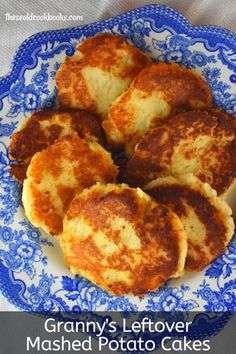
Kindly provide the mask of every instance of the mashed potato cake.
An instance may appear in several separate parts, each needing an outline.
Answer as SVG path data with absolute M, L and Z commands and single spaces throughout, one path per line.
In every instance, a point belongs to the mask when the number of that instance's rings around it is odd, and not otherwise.
M 192 173 L 196 176 L 203 182 L 209 183 L 221 196 L 225 196 L 235 182 L 236 170 L 236 153 L 235 130 L 235 118 L 227 115 L 216 113 L 215 115 L 213 111 L 206 112 L 200 111 L 193 111 L 182 113 L 170 119 L 167 123 L 153 129 L 145 135 L 136 147 L 133 156 L 127 165 L 124 180 L 132 186 L 142 186 L 156 178 L 170 175 L 174 176 L 178 176 L 183 174 Z
M 210 187 L 207 183 L 203 183 L 193 175 L 190 174 L 181 176 L 177 178 L 171 176 L 157 179 L 145 186 L 144 190 L 149 194 L 156 199 L 157 202 L 166 205 L 179 216 L 184 226 L 187 235 L 188 243 L 188 251 L 185 265 L 186 271 L 201 271 L 215 259 L 224 253 L 228 244 L 232 237 L 234 232 L 234 223 L 231 215 L 232 211 L 226 202 L 217 196 L 216 191 Z
M 133 189 L 124 184 L 120 185 L 110 184 L 104 185 L 99 183 L 94 186 L 76 195 L 70 205 L 63 222 L 63 232 L 60 238 L 60 242 L 64 255 L 66 263 L 73 273 L 83 276 L 114 295 L 119 296 L 130 292 L 141 297 L 149 291 L 157 289 L 167 278 L 180 276 L 183 272 L 187 249 L 187 239 L 182 224 L 176 214 L 171 211 L 165 206 L 158 204 L 139 188 Z
M 131 155 L 134 146 L 149 129 L 157 125 L 160 121 L 185 110 L 202 109 L 211 106 L 212 102 L 212 95 L 211 90 L 202 77 L 193 71 L 176 64 L 169 64 L 160 62 L 147 67 L 142 70 L 127 90 L 111 105 L 108 116 L 108 119 L 103 122 L 103 127 L 105 130 L 109 143 L 116 148 L 125 147 L 127 155 Z
M 24 182 L 22 199 L 26 215 L 33 225 L 40 228 L 53 235 L 58 235 L 62 230 L 62 221 L 64 216 L 71 201 L 76 193 L 92 185 L 98 181 L 106 183 L 109 182 L 114 182 L 118 172 L 117 167 L 114 165 L 110 155 L 103 147 L 96 142 L 87 142 L 76 135 L 59 138 L 55 143 L 44 150 L 35 154 L 30 163 L 27 173 L 27 178 Z
M 102 119 L 106 116 L 110 105 L 123 91 L 127 89 L 134 77 L 146 66 L 151 63 L 151 59 L 139 50 L 126 42 L 124 38 L 116 35 L 103 33 L 87 39 L 78 45 L 74 55 L 71 57 L 66 57 L 65 61 L 61 65 L 56 75 L 56 82 L 58 89 L 58 95 L 60 106 L 84 109 L 96 114 Z
M 99 142 L 100 144 L 104 144 L 104 138 L 102 130 L 98 121 L 93 115 L 82 110 L 70 110 L 66 111 L 55 109 L 49 109 L 45 110 L 39 110 L 33 113 L 24 121 L 21 124 L 17 130 L 12 136 L 9 147 L 9 154 L 11 159 L 19 161 L 11 165 L 11 173 L 21 184 L 26 177 L 26 171 L 30 162 L 30 160 L 35 153 L 41 151 L 48 146 L 54 143 L 55 140 L 62 136 L 72 134 L 76 132 L 81 138 L 85 138 L 87 140 L 93 140 Z

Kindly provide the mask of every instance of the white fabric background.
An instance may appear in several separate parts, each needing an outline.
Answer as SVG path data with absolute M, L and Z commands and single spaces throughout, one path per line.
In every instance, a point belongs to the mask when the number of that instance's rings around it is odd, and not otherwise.
M 236 0 L 166 0 L 162 1 L 148 0 L 58 0 L 51 1 L 47 0 L 38 0 L 32 1 L 28 0 L 0 0 L 0 75 L 6 74 L 10 66 L 11 59 L 17 47 L 21 44 L 24 39 L 37 32 L 52 29 L 77 26 L 86 23 L 93 22 L 108 18 L 142 5 L 150 3 L 166 4 L 180 11 L 193 25 L 212 24 L 225 27 L 236 33 Z M 19 15 L 27 12 L 32 12 L 36 15 L 41 15 L 48 12 L 52 15 L 57 15 L 60 13 L 70 15 L 83 15 L 84 22 L 76 21 L 60 22 L 56 21 L 46 22 L 37 21 L 29 22 L 19 22 L 5 21 L 5 14 L 7 13 Z
M 74 1 L 72 0 L 53 0 L 55 1 L 43 0 L 30 1 L 24 0 L 0 0 L 0 76 L 5 75 L 8 71 L 10 67 L 10 63 L 17 47 L 27 38 L 31 35 L 37 32 L 42 31 L 76 26 L 105 19 L 148 3 L 164 4 L 172 7 L 181 12 L 192 24 L 197 25 L 211 24 L 225 27 L 236 33 L 236 0 L 168 0 L 164 1 L 146 0 L 81 0 Z M 41 15 L 48 12 L 52 15 L 57 15 L 60 13 L 70 15 L 83 15 L 83 22 L 79 21 L 58 22 L 58 21 L 45 22 L 37 21 L 30 22 L 8 21 L 5 20 L 5 14 L 8 13 L 18 15 L 23 15 L 28 12 L 37 15 Z M 10 305 L 0 296 L 0 311 L 10 311 L 16 309 Z

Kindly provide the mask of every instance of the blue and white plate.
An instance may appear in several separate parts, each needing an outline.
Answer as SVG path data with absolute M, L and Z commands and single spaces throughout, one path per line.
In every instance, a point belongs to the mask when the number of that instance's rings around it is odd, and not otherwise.
M 72 55 L 78 43 L 99 32 L 107 32 L 121 35 L 156 60 L 180 63 L 202 74 L 213 90 L 215 103 L 231 114 L 236 114 L 236 36 L 227 30 L 211 26 L 194 27 L 182 15 L 165 6 L 149 5 L 101 22 L 74 28 L 39 33 L 26 40 L 17 51 L 9 74 L 0 79 L 0 252 L 0 290 L 7 300 L 19 308 L 26 311 L 71 310 L 105 310 L 109 311 L 152 310 L 162 311 L 179 310 L 236 311 L 236 240 L 231 243 L 227 252 L 201 273 L 192 273 L 176 280 L 169 281 L 157 291 L 147 294 L 142 300 L 132 296 L 113 297 L 82 277 L 74 277 L 68 272 L 56 240 L 35 228 L 25 218 L 21 203 L 21 189 L 9 174 L 8 146 L 10 137 L 21 121 L 32 112 L 42 107 L 50 107 L 54 105 L 57 92 L 55 85 L 55 74 L 66 55 Z

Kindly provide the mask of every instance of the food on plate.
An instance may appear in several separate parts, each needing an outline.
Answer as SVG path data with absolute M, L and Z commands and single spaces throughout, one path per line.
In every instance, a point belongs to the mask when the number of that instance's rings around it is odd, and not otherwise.
M 96 142 L 87 142 L 76 135 L 61 137 L 52 145 L 34 155 L 27 170 L 27 179 L 24 180 L 22 199 L 26 215 L 33 225 L 41 228 L 50 234 L 57 235 L 62 231 L 62 221 L 69 205 L 76 193 L 92 185 L 96 182 L 114 182 L 118 171 L 112 160 L 110 155 L 101 145 Z
M 207 183 L 203 183 L 191 173 L 187 175 L 183 175 L 177 178 L 170 176 L 156 179 L 144 187 L 144 190 L 158 202 L 167 206 L 178 215 L 184 226 L 188 242 L 188 251 L 185 266 L 186 271 L 201 271 L 215 259 L 225 252 L 234 232 L 234 224 L 231 209 L 225 201 L 217 196 L 216 191 L 210 187 Z
M 151 59 L 138 49 L 127 43 L 123 37 L 106 33 L 101 33 L 93 37 L 87 39 L 78 45 L 73 56 L 67 57 L 60 67 L 56 75 L 56 82 L 58 89 L 58 97 L 60 105 L 64 107 L 80 108 L 89 111 L 98 115 L 101 120 L 106 116 L 110 105 L 123 91 L 127 89 L 134 77 L 145 67 L 151 63 Z
M 200 271 L 225 252 L 234 232 L 234 223 L 231 210 L 225 200 L 236 181 L 236 119 L 213 105 L 211 88 L 198 73 L 174 63 L 155 62 L 138 49 L 129 44 L 120 36 L 107 33 L 100 33 L 83 41 L 77 47 L 73 56 L 65 58 L 56 75 L 59 108 L 40 110 L 33 113 L 21 124 L 10 140 L 9 157 L 14 160 L 10 166 L 11 173 L 23 186 L 22 200 L 26 215 L 32 224 L 52 235 L 57 235 L 62 249 L 66 264 L 72 272 L 85 277 L 113 295 L 119 296 L 130 293 L 140 297 L 159 288 L 166 279 L 180 277 L 185 271 Z
M 179 114 L 169 120 L 163 124 L 149 131 L 136 146 L 132 157 L 128 163 L 127 163 L 124 180 L 131 185 L 140 187 L 157 178 L 170 175 L 177 176 L 188 173 L 192 173 L 196 176 L 203 182 L 209 183 L 217 192 L 220 196 L 225 196 L 232 186 L 234 185 L 236 172 L 236 153 L 235 130 L 235 118 L 217 112 L 211 111 L 192 111 Z
M 22 185 L 26 177 L 26 173 L 29 166 L 30 160 L 30 159 L 25 160 L 27 161 L 22 161 L 14 163 L 13 162 L 10 166 L 10 172 L 11 174 L 14 178 L 16 180 Z
M 76 132 L 81 138 L 85 138 L 87 140 L 93 140 L 99 142 L 100 144 L 104 144 L 104 136 L 98 120 L 91 114 L 82 110 L 69 110 L 65 111 L 57 109 L 49 109 L 45 110 L 39 110 L 31 114 L 26 120 L 21 123 L 16 132 L 12 136 L 9 147 L 9 154 L 12 159 L 18 162 L 11 164 L 11 173 L 21 184 L 26 177 L 26 171 L 33 155 L 54 143 L 55 140 L 62 136 L 72 134 Z
M 157 289 L 167 278 L 180 276 L 183 272 L 187 249 L 187 239 L 181 222 L 177 215 L 166 207 L 157 203 L 139 188 L 134 189 L 124 184 L 110 184 L 104 185 L 99 183 L 76 195 L 70 205 L 63 222 L 63 232 L 60 238 L 60 242 L 66 262 L 73 273 L 84 276 L 102 288 L 115 295 L 119 296 L 130 292 L 141 297 L 149 291 Z
M 149 66 L 142 70 L 136 77 L 128 89 L 120 96 L 116 100 L 111 106 L 109 110 L 108 117 L 103 123 L 103 127 L 106 133 L 108 141 L 114 148 L 125 148 L 127 155 L 131 155 L 135 145 L 147 131 L 157 125 L 163 120 L 180 112 L 196 109 L 203 109 L 212 105 L 212 94 L 210 88 L 200 75 L 193 71 L 176 64 L 171 64 L 160 62 Z

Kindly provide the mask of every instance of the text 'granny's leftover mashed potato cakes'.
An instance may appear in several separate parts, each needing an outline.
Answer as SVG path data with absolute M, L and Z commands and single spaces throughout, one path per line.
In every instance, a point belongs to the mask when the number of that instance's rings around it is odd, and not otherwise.
M 174 115 L 179 112 L 195 109 L 203 109 L 212 105 L 212 95 L 211 90 L 202 77 L 193 71 L 176 64 L 169 64 L 160 62 L 149 66 L 141 71 L 134 80 L 128 89 L 111 105 L 108 116 L 108 119 L 103 122 L 103 127 L 106 133 L 108 141 L 113 147 L 118 148 L 125 147 L 127 155 L 131 154 L 134 146 L 147 131 L 158 124 L 162 120 Z
M 71 201 L 76 193 L 92 185 L 97 181 L 106 183 L 109 182 L 114 182 L 118 171 L 112 160 L 110 155 L 101 145 L 96 142 L 87 142 L 76 135 L 59 138 L 55 143 L 44 150 L 35 154 L 32 159 L 27 172 L 27 178 L 24 182 L 22 199 L 26 215 L 34 226 L 39 227 L 46 231 L 50 234 L 57 235 L 62 231 L 62 221 L 64 216 Z
M 126 170 L 124 174 L 124 181 L 133 186 L 143 186 L 154 179 L 165 176 L 178 176 L 183 174 L 192 173 L 196 176 L 203 182 L 207 182 L 222 196 L 226 194 L 234 183 L 236 174 L 236 152 L 235 129 L 235 118 L 225 114 L 221 114 L 219 111 L 209 110 L 209 112 L 197 111 L 182 113 L 172 118 L 166 123 L 153 129 L 145 135 L 141 141 L 136 146 L 131 160 L 127 163 Z
M 94 186 L 76 195 L 70 205 L 63 222 L 63 232 L 60 238 L 60 242 L 64 255 L 66 263 L 73 273 L 84 276 L 102 288 L 118 296 L 131 292 L 136 295 L 141 296 L 149 291 L 157 289 L 167 278 L 180 276 L 183 272 L 187 249 L 187 239 L 181 222 L 177 215 L 170 210 L 166 206 L 157 204 L 151 197 L 138 188 L 133 189 L 124 184 L 120 185 L 110 184 L 104 185 L 99 183 Z
M 74 54 L 72 57 L 66 57 L 65 61 L 61 65 L 56 75 L 56 82 L 58 89 L 58 97 L 60 106 L 84 109 L 96 114 L 102 119 L 106 116 L 110 105 L 123 91 L 127 89 L 134 77 L 146 66 L 151 63 L 151 59 L 138 49 L 127 43 L 125 39 L 116 35 L 103 33 L 87 39 L 78 45 Z
M 80 110 L 69 110 L 65 111 L 56 109 L 49 109 L 45 110 L 39 110 L 31 114 L 26 120 L 21 123 L 16 132 L 12 136 L 9 147 L 9 154 L 12 159 L 19 162 L 11 164 L 11 173 L 21 184 L 26 177 L 26 171 L 30 162 L 30 160 L 35 153 L 41 151 L 48 146 L 53 144 L 59 137 L 76 133 L 82 138 L 99 142 L 100 144 L 104 144 L 104 138 L 100 124 L 96 118 L 90 113 Z
M 210 187 L 207 183 L 203 183 L 193 175 L 190 174 L 181 176 L 177 178 L 171 176 L 157 179 L 149 183 L 144 189 L 149 194 L 156 199 L 157 202 L 166 205 L 179 216 L 184 226 L 188 241 L 188 251 L 185 265 L 185 269 L 189 271 L 200 271 L 225 252 L 226 248 L 234 233 L 234 223 L 231 215 L 232 211 L 226 202 L 217 196 L 216 191 Z

